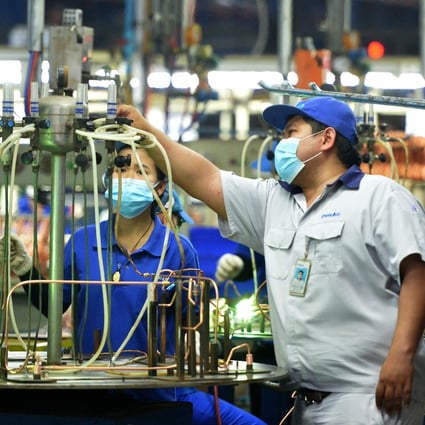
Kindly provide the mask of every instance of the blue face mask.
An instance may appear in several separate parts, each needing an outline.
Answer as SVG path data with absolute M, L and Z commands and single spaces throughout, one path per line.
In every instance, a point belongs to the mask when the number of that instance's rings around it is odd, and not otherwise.
M 320 155 L 323 152 L 321 151 L 303 162 L 298 159 L 297 155 L 296 155 L 299 143 L 302 140 L 320 133 L 321 131 L 300 139 L 300 138 L 293 137 L 286 139 L 282 139 L 277 146 L 274 153 L 274 163 L 276 171 L 281 179 L 289 184 L 293 182 L 294 180 L 305 166 L 305 164 Z
M 154 198 L 150 188 L 144 180 L 141 180 L 129 178 L 123 178 L 121 181 L 121 200 L 119 213 L 125 218 L 130 219 L 142 214 L 153 202 Z M 111 197 L 114 208 L 117 209 L 118 204 L 119 184 L 119 179 L 114 178 L 112 182 L 112 195 Z M 107 189 L 104 196 L 109 199 L 110 195 Z

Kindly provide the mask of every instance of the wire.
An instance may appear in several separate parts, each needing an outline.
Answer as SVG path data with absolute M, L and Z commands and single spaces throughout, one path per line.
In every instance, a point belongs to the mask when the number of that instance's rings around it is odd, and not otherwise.
M 244 177 L 245 175 L 245 168 L 246 156 L 249 145 L 254 141 L 261 140 L 261 137 L 257 134 L 250 136 L 244 144 L 241 155 L 241 176 Z M 261 177 L 261 160 L 263 155 L 266 147 L 274 138 L 273 136 L 267 136 L 262 142 L 260 148 L 257 159 L 257 178 Z M 255 258 L 255 254 L 254 250 L 250 247 L 250 255 L 252 266 L 253 272 L 254 294 L 258 289 L 258 284 L 257 267 Z
M 11 178 L 9 186 L 10 190 L 6 204 L 12 209 L 14 204 L 13 200 L 15 183 L 17 157 L 19 146 L 18 141 L 22 138 L 24 134 L 35 131 L 35 125 L 31 124 L 11 134 L 0 146 L 0 157 L 2 162 L 8 161 L 7 155 L 9 150 L 14 147 L 13 155 L 11 163 L 11 170 L 10 172 Z M 10 301 L 10 317 L 15 334 L 18 341 L 27 352 L 29 349 L 27 345 L 23 340 L 18 328 L 14 311 L 12 299 Z M 7 264 L 10 264 L 10 233 L 11 235 L 10 221 L 6 221 L 5 224 L 7 228 L 4 233 L 9 236 L 6 242 L 6 250 L 8 255 Z M 10 268 L 8 268 L 6 277 L 8 284 L 7 291 L 9 296 L 12 288 L 11 281 Z M 13 216 L 9 211 L 8 217 Z M 1 307 L 4 308 L 4 303 Z
M 9 309 L 14 291 L 25 285 L 40 284 L 48 285 L 55 284 L 69 284 L 78 285 L 82 284 L 91 285 L 101 285 L 106 286 L 111 284 L 118 285 L 150 285 L 151 281 L 128 281 L 124 282 L 102 281 L 93 281 L 77 279 L 77 280 L 56 280 L 30 280 L 20 282 L 14 286 L 8 294 L 6 305 L 5 342 L 5 346 L 8 346 L 9 330 Z M 123 362 L 117 366 L 115 362 L 108 361 L 108 367 L 100 366 L 92 366 L 95 357 L 98 361 L 100 356 L 95 353 L 88 361 L 80 365 L 50 366 L 41 366 L 45 370 L 51 370 L 62 371 L 65 373 L 73 373 L 77 371 L 90 370 L 95 371 L 112 370 L 116 371 L 123 370 L 139 371 L 175 369 L 176 365 L 167 365 L 155 367 L 144 367 L 127 369 L 123 368 Z M 205 280 L 203 277 L 185 276 L 183 274 L 183 279 L 188 283 L 189 287 L 187 288 L 190 301 L 191 285 L 197 282 L 201 284 Z M 169 285 L 169 281 L 166 277 L 176 273 L 173 271 L 163 271 L 164 275 L 164 280 L 157 284 L 163 287 Z M 201 309 L 201 314 L 199 323 L 189 329 L 197 330 L 204 319 Z M 34 356 L 34 352 L 30 352 L 26 358 Z M 182 272 L 192 271 L 191 268 Z M 129 360 L 123 360 L 125 364 Z M 127 353 L 129 350 L 122 350 Z M 116 353 L 114 357 L 119 357 Z M 101 353 L 103 356 L 105 353 Z
M 11 149 L 12 145 L 22 138 L 28 135 L 28 133 L 32 133 L 35 132 L 35 128 L 34 124 L 30 124 L 16 131 L 15 131 L 0 144 L 0 155 L 1 159 L 6 158 L 2 155 L 4 155 Z
M 149 181 L 136 149 L 141 145 L 136 146 L 134 142 L 139 141 L 143 137 L 152 143 L 146 145 L 142 145 L 143 148 L 148 149 L 155 146 L 159 148 L 166 164 L 169 188 L 169 193 L 172 193 L 172 177 L 170 164 L 164 149 L 152 134 L 126 125 L 122 126 L 115 124 L 108 124 L 97 128 L 94 133 L 79 130 L 75 130 L 77 134 L 88 139 L 92 152 L 92 157 L 95 153 L 93 137 L 104 140 L 120 141 L 129 145 L 132 149 L 135 157 L 140 169 L 158 204 L 165 212 L 165 209 L 158 195 Z M 172 230 L 175 235 L 178 245 L 182 260 L 182 268 L 184 267 L 185 257 L 184 250 L 181 243 L 179 234 L 174 226 L 166 225 L 166 232 L 163 244 L 163 248 L 155 276 L 148 288 L 148 296 L 137 317 L 126 337 L 112 358 L 113 363 L 117 359 L 138 327 L 147 309 L 148 303 L 154 299 L 155 283 L 159 277 L 165 257 L 170 231 Z M 103 261 L 100 249 L 101 245 L 100 240 L 98 214 L 95 215 L 96 235 L 98 241 L 98 254 L 102 280 L 105 280 Z M 102 339 L 96 354 L 97 355 L 104 345 L 109 323 L 105 321 L 102 335 Z M 94 192 L 97 195 L 97 174 L 96 165 L 93 168 L 93 179 L 95 183 Z M 102 293 L 104 297 L 104 308 L 106 309 L 107 301 L 103 286 Z M 172 208 L 169 208 L 167 213 L 171 223 Z M 111 130 L 124 130 L 124 133 L 111 133 Z M 95 211 L 99 210 L 95 203 Z M 107 315 L 106 310 L 104 314 Z
M 216 424 L 218 425 L 222 425 L 222 420 L 220 410 L 219 401 L 218 386 L 216 385 L 215 384 L 213 388 L 214 392 L 214 406 L 216 417 Z
M 399 182 L 399 178 L 398 169 L 397 163 L 395 159 L 392 147 L 389 142 L 378 139 L 376 142 L 384 147 L 388 153 L 390 160 L 390 177 L 394 179 L 398 182 Z
M 251 136 L 250 136 L 244 144 L 241 155 L 241 176 L 244 177 L 245 177 L 245 166 L 247 150 L 249 146 L 253 141 L 261 139 L 260 138 L 260 136 L 256 134 Z
M 114 133 L 119 127 L 112 125 L 106 125 L 93 132 L 87 132 L 80 130 L 76 130 L 76 135 L 87 139 L 93 163 L 92 171 L 93 175 L 94 208 L 97 246 L 101 246 L 99 233 L 100 221 L 99 212 L 97 170 L 95 143 L 97 139 L 118 141 L 129 144 L 134 151 L 140 146 L 134 143 L 144 140 L 142 147 L 147 149 L 157 147 L 163 155 L 168 177 L 169 190 L 171 194 L 173 185 L 170 163 L 162 147 L 151 134 L 141 131 L 136 131 L 131 127 L 119 126 L 120 133 Z M 101 281 L 94 284 L 102 283 L 102 295 L 104 311 L 104 331 L 98 349 L 89 359 L 80 365 L 66 366 L 66 372 L 73 373 L 78 370 L 91 368 L 95 361 L 99 360 L 102 350 L 105 345 L 110 324 L 110 312 L 108 308 L 110 303 L 106 288 L 118 283 L 106 279 L 102 255 L 98 253 L 98 258 Z M 21 282 L 8 292 L 6 302 L 7 313 L 6 318 L 6 330 L 9 325 L 9 315 L 11 325 L 16 328 L 16 323 L 13 312 L 12 295 L 15 289 L 25 284 L 37 283 L 48 284 L 56 283 L 61 284 L 84 284 L 84 281 L 80 279 L 76 281 L 69 280 L 55 281 L 46 280 Z M 35 130 L 34 126 L 30 125 L 14 133 L 0 145 L 0 155 L 3 159 L 15 143 L 14 159 L 13 163 L 16 165 L 18 146 L 17 140 L 24 134 Z M 142 308 L 124 342 L 114 354 L 110 353 L 113 365 L 124 350 L 126 343 L 138 325 L 147 308 Z M 157 286 L 163 272 L 162 268 L 168 239 L 164 243 L 162 256 L 153 280 L 145 283 L 137 282 L 148 285 L 151 294 Z M 182 280 L 183 267 L 185 262 L 184 257 L 184 251 L 177 231 L 167 225 L 167 238 L 171 230 L 175 231 L 182 258 L 182 270 L 172 272 Z M 19 335 L 19 329 L 15 329 L 19 342 L 27 351 L 26 364 L 34 353 Z M 171 222 L 172 207 L 166 210 L 157 193 L 151 188 L 156 199 L 161 208 L 168 214 Z M 193 304 L 197 301 L 192 296 L 192 288 L 181 287 L 188 292 L 188 301 Z M 186 329 L 195 330 L 201 326 L 203 318 L 202 309 L 200 322 Z M 139 156 L 135 155 L 140 169 L 144 172 Z M 213 281 L 213 287 L 216 293 L 216 300 L 218 300 L 218 289 Z M 16 168 L 12 165 L 12 174 L 16 173 Z M 215 334 L 217 337 L 217 326 L 215 326 Z M 208 280 L 202 276 L 202 281 Z M 5 332 L 6 340 L 8 332 Z M 150 370 L 148 367 L 142 370 Z M 201 294 L 204 292 L 201 287 Z M 151 299 L 149 295 L 147 301 Z M 56 366 L 51 368 L 56 370 Z
M 27 73 L 24 90 L 24 95 L 25 115 L 30 116 L 31 111 L 30 107 L 31 99 L 31 82 L 36 80 L 36 76 L 39 57 L 39 51 L 31 51 L 30 54 Z
M 392 137 L 387 141 L 390 142 L 399 142 L 404 150 L 405 156 L 404 170 L 403 174 L 402 185 L 405 186 L 406 182 L 408 169 L 409 165 L 409 154 L 408 147 L 407 143 L 403 139 L 394 137 Z
M 97 166 L 96 161 L 93 161 L 93 165 L 92 169 L 93 173 L 93 193 L 95 194 L 94 199 L 95 223 L 95 232 L 97 249 L 99 269 L 101 281 L 106 281 L 102 252 L 102 247 L 100 233 L 100 219 L 99 214 L 98 193 L 97 170 Z M 107 336 L 109 332 L 110 322 L 110 318 L 108 306 L 109 305 L 107 296 L 106 287 L 102 284 L 102 293 L 104 313 L 104 325 L 101 340 L 97 349 L 92 359 L 87 362 L 87 366 L 95 361 L 101 353 L 107 339 Z M 93 139 L 88 136 L 88 140 L 92 158 L 96 158 L 96 152 Z
M 261 144 L 257 159 L 257 178 L 260 178 L 262 173 L 261 164 L 262 166 L 262 158 L 264 154 L 264 152 L 268 144 L 269 145 L 274 139 L 274 137 L 272 136 L 267 136 Z
M 279 423 L 279 425 L 283 425 L 292 413 L 295 407 L 294 404 L 291 408 L 282 419 Z

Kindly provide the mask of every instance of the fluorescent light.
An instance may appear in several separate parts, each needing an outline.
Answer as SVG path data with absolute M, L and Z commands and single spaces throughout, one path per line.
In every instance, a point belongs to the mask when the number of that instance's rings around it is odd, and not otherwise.
M 415 90 L 416 89 L 425 87 L 425 80 L 421 74 L 417 73 L 401 73 L 398 79 L 399 81 L 400 88 L 409 89 Z
M 135 77 L 133 77 L 132 79 L 131 77 L 130 84 L 131 88 L 136 89 L 134 88 L 139 88 L 140 86 L 140 79 Z
M 393 73 L 389 72 L 367 72 L 365 79 L 365 86 L 372 88 L 383 89 L 389 89 L 412 90 L 425 87 L 425 81 L 421 74 L 417 73 L 403 73 L 397 78 Z
M 0 84 L 8 83 L 21 84 L 22 76 L 21 78 L 22 70 L 21 60 L 0 60 Z
M 341 85 L 347 87 L 355 87 L 359 85 L 360 81 L 359 77 L 356 75 L 350 72 L 342 72 L 340 76 Z
M 336 77 L 334 73 L 330 71 L 327 71 L 326 74 L 326 83 L 329 84 L 334 84 L 336 80 Z
M 41 64 L 41 82 L 44 83 L 48 83 L 50 79 L 49 68 L 50 70 L 50 65 L 48 61 L 47 60 L 43 60 Z
M 208 82 L 213 90 L 242 88 L 245 89 L 260 89 L 258 82 L 262 80 L 266 81 L 271 84 L 281 84 L 283 80 L 282 74 L 277 72 L 269 71 L 259 72 L 261 71 L 210 71 L 208 74 Z
M 170 84 L 171 78 L 169 73 L 165 71 L 160 71 L 162 72 L 153 72 L 148 75 L 147 79 L 147 83 L 150 88 L 157 89 L 163 89 L 168 88 Z
M 199 83 L 198 75 L 194 74 L 190 74 L 189 72 L 176 72 L 172 74 L 171 79 L 171 83 L 174 88 L 179 89 L 190 89 L 195 90 Z
M 364 81 L 365 86 L 373 88 L 382 89 L 395 88 L 397 83 L 397 78 L 390 72 L 368 72 L 365 77 L 365 83 Z
M 293 71 L 289 71 L 291 72 L 288 72 L 287 77 L 288 83 L 295 87 L 299 80 L 297 73 Z

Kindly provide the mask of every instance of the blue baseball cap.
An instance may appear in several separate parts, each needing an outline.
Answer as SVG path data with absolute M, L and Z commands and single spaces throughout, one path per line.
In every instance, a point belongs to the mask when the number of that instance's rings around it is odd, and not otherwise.
M 270 106 L 263 111 L 263 117 L 267 123 L 280 130 L 284 129 L 288 120 L 294 116 L 302 116 L 310 118 L 334 129 L 354 145 L 358 143 L 356 128 L 356 118 L 351 108 L 346 103 L 329 96 L 319 96 L 302 100 L 295 106 L 278 104 Z
M 183 209 L 181 200 L 176 190 L 173 188 L 173 203 L 172 212 L 180 217 L 184 221 L 189 224 L 194 224 L 193 220 Z M 169 196 L 168 183 L 164 192 L 161 197 L 161 200 L 164 205 L 166 209 L 168 209 L 169 203 Z M 160 213 L 161 211 L 157 205 L 155 213 Z

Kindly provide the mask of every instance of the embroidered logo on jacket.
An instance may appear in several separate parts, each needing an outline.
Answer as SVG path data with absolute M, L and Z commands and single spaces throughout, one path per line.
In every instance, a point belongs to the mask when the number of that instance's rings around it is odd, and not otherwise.
M 334 212 L 330 213 L 322 214 L 321 219 L 336 217 L 340 216 L 342 214 L 339 212 Z

